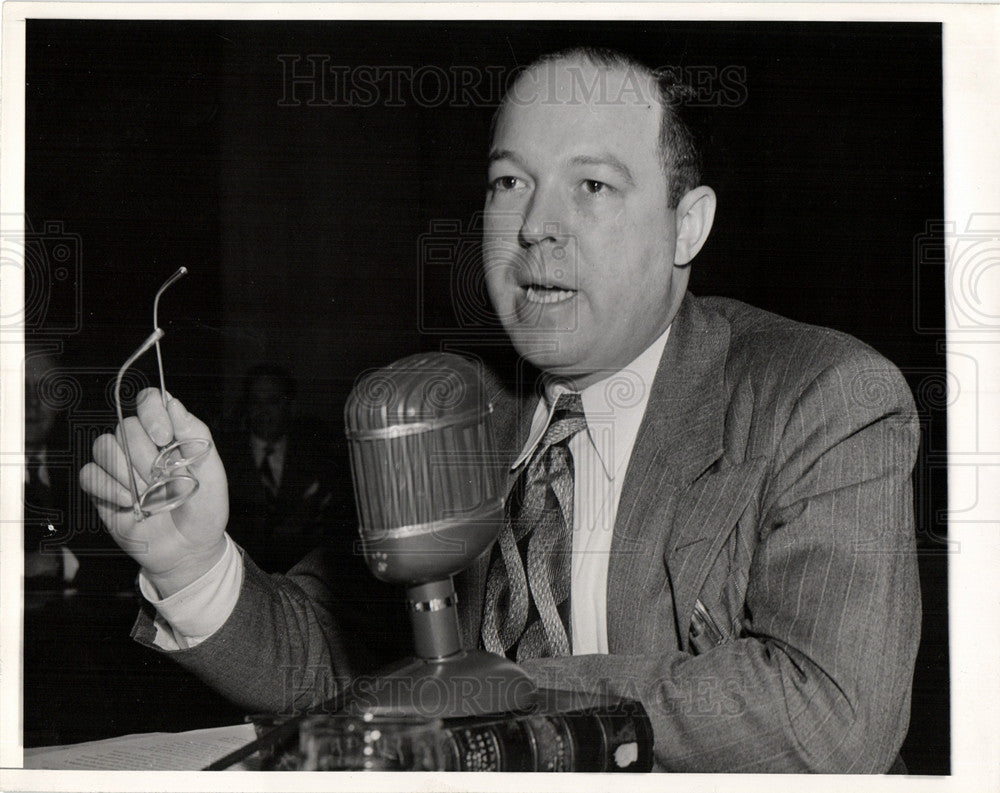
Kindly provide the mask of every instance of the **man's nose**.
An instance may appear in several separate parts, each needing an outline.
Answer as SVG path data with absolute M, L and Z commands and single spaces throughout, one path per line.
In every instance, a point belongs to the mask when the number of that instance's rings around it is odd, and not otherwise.
M 552 190 L 536 188 L 526 209 L 519 232 L 519 239 L 523 247 L 527 247 L 547 241 L 558 244 L 565 238 L 565 208 L 557 195 Z

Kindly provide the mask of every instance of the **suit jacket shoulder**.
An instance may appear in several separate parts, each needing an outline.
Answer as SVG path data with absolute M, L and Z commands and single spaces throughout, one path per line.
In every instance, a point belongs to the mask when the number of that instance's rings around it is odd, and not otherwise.
M 828 370 L 838 370 L 851 378 L 844 384 L 858 397 L 859 403 L 891 407 L 895 401 L 903 408 L 912 407 L 912 397 L 896 366 L 867 344 L 841 331 L 795 321 L 732 299 L 716 297 L 700 298 L 688 296 L 694 310 L 719 317 L 729 328 L 729 348 L 726 363 L 726 382 L 732 389 L 741 383 L 752 383 L 762 400 L 772 404 L 792 401 Z

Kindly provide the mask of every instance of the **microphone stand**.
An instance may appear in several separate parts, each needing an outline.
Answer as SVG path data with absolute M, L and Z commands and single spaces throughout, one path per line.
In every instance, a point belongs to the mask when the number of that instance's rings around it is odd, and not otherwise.
M 380 675 L 369 685 L 361 686 L 347 708 L 349 712 L 365 712 L 380 716 L 419 716 L 425 718 L 452 718 L 531 710 L 537 702 L 536 684 L 513 662 L 484 650 L 466 650 L 461 647 L 453 581 L 448 579 L 413 586 L 407 589 L 407 604 L 414 632 L 416 657 L 389 673 Z
M 406 587 L 406 602 L 414 637 L 416 655 L 371 680 L 359 681 L 346 708 L 347 712 L 370 713 L 380 716 L 419 716 L 425 718 L 452 718 L 531 711 L 539 699 L 536 685 L 517 664 L 504 657 L 479 649 L 464 649 L 461 643 L 457 608 L 458 600 L 451 574 Z M 387 566 L 379 575 L 393 579 L 396 565 L 414 566 L 414 560 L 422 557 L 439 568 L 446 547 L 483 548 L 483 539 L 496 537 L 495 519 L 491 518 L 439 525 L 435 531 L 399 538 L 385 536 L 364 538 L 366 556 Z

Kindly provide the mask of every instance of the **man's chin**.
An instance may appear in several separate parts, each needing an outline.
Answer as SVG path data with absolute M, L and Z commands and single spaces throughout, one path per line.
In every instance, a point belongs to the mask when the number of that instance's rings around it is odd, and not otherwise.
M 556 343 L 547 344 L 537 336 L 523 344 L 515 343 L 515 347 L 521 357 L 546 374 L 560 379 L 575 380 L 581 378 L 586 378 L 589 374 L 589 370 L 582 362 L 582 357 L 577 350 L 561 347 Z

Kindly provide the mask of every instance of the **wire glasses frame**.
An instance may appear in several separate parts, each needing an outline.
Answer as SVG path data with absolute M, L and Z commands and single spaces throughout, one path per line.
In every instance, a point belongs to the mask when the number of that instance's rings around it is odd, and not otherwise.
M 155 346 L 158 365 L 161 397 L 165 408 L 167 399 L 160 341 L 166 333 L 158 325 L 158 310 L 160 298 L 169 287 L 188 272 L 186 267 L 181 267 L 161 285 L 154 298 L 153 317 L 154 331 L 126 361 L 118 371 L 115 387 L 115 404 L 129 475 L 129 482 L 136 522 L 150 516 L 174 509 L 184 503 L 197 491 L 199 484 L 195 477 L 181 470 L 204 458 L 213 446 L 208 439 L 190 439 L 174 441 L 160 450 L 149 471 L 149 483 L 140 494 L 124 423 L 124 418 L 120 392 L 124 374 L 147 352 Z

